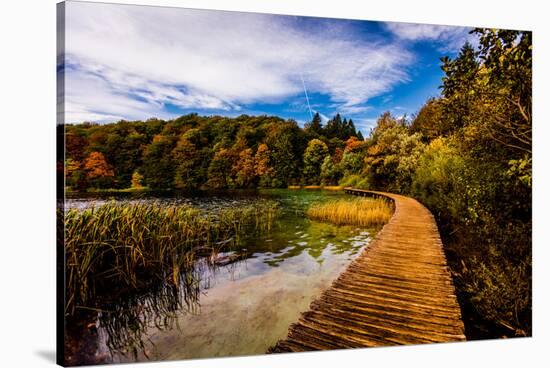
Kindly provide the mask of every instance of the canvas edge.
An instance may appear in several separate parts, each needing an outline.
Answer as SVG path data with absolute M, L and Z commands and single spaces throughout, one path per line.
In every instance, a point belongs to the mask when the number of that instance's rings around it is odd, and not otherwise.
M 56 4 L 56 26 L 57 30 L 56 47 L 56 83 L 57 87 L 56 96 L 56 207 L 56 241 L 57 245 L 56 250 L 56 364 L 65 366 L 65 321 L 64 310 L 66 293 L 65 292 L 65 280 L 64 223 L 63 218 L 65 198 L 64 172 L 65 170 L 65 152 L 64 121 L 65 111 L 64 107 L 65 79 L 64 73 L 57 72 L 60 68 L 64 68 L 65 46 L 65 22 L 66 2 L 61 2 Z

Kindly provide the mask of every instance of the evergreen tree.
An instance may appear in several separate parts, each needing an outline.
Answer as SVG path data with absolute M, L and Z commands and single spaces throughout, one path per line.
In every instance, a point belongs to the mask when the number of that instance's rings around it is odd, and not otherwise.
M 310 123 L 306 123 L 304 127 L 307 132 L 313 133 L 317 135 L 323 135 L 323 128 L 321 123 L 322 121 L 319 113 L 317 112 L 316 112 L 311 122 Z

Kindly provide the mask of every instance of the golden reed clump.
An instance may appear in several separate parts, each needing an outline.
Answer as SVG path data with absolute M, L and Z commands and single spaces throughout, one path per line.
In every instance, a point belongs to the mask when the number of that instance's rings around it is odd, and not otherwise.
M 330 222 L 339 225 L 349 225 L 368 226 L 381 225 L 387 223 L 393 214 L 393 209 L 391 204 L 387 201 L 382 199 L 364 198 L 359 198 L 351 200 L 342 199 L 327 202 L 314 204 L 308 209 L 307 214 L 309 218 L 316 220 Z

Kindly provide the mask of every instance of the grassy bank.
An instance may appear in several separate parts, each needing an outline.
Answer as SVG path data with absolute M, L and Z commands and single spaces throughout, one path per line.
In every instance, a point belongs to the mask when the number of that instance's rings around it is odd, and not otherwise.
M 213 215 L 189 206 L 176 205 L 112 203 L 84 210 L 71 209 L 64 214 L 67 293 L 66 313 L 73 314 L 77 308 L 95 308 L 103 297 L 115 297 L 120 293 L 146 288 L 153 282 L 169 283 L 178 286 L 183 282 L 188 282 L 195 260 L 201 255 L 209 255 L 222 249 L 229 249 L 237 243 L 239 237 L 252 231 L 269 231 L 278 206 L 272 201 L 260 201 L 254 204 L 219 211 Z
M 308 217 L 315 220 L 330 222 L 339 225 L 347 225 L 369 226 L 385 224 L 391 218 L 393 211 L 391 204 L 387 201 L 381 199 L 365 198 L 350 199 L 352 200 L 344 199 L 331 201 L 323 203 L 317 203 L 312 205 L 307 212 Z

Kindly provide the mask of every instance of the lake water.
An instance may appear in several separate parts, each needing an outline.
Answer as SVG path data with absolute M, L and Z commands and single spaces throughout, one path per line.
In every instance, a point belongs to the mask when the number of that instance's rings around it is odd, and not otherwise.
M 211 193 L 196 195 L 158 196 L 154 198 L 143 198 L 128 196 L 109 197 L 104 195 L 66 199 L 67 207 L 83 208 L 92 205 L 99 205 L 110 200 L 139 201 L 157 200 L 169 203 L 184 203 L 199 207 L 206 211 L 213 211 L 266 197 L 280 203 L 281 211 L 270 233 L 246 237 L 239 246 L 245 250 L 239 255 L 239 261 L 213 267 L 198 267 L 201 281 L 199 302 L 183 308 L 174 308 L 170 315 L 174 323 L 168 328 L 149 321 L 140 336 L 143 344 L 136 349 L 137 355 L 129 354 L 125 355 L 108 347 L 107 341 L 113 333 L 97 319 L 97 337 L 93 344 L 93 355 L 98 362 L 123 362 L 137 360 L 166 360 L 262 354 L 279 339 L 286 337 L 288 326 L 299 318 L 300 313 L 307 310 L 312 300 L 319 296 L 372 239 L 378 229 L 368 229 L 351 226 L 339 226 L 308 220 L 304 213 L 312 203 L 339 198 L 352 198 L 340 192 L 313 190 L 264 190 L 251 192 Z M 221 259 L 232 259 L 233 253 L 220 254 Z

